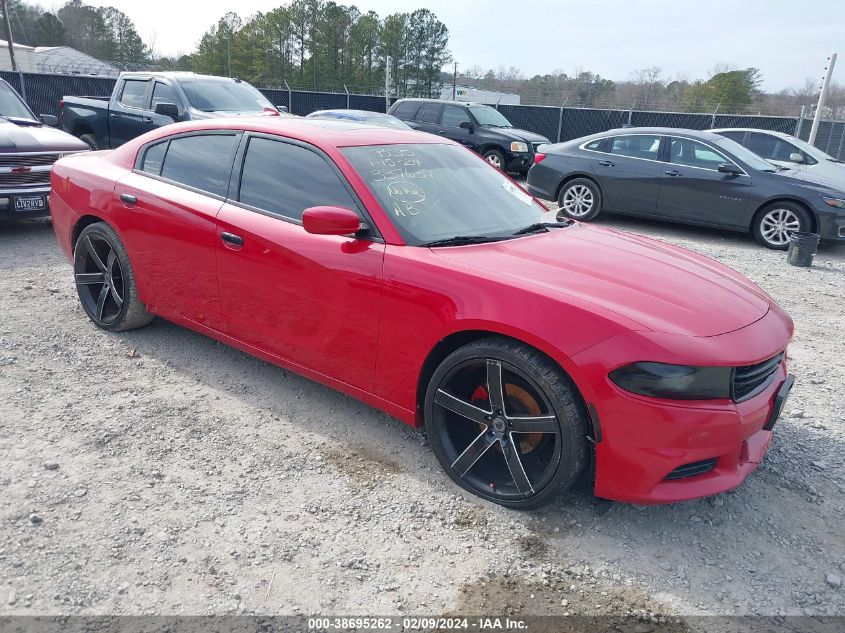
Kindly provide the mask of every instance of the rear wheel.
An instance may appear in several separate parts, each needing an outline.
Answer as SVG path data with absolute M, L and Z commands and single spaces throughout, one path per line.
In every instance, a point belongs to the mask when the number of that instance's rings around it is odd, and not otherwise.
M 487 338 L 467 345 L 450 354 L 435 371 L 427 390 L 425 405 L 426 432 L 436 456 L 446 472 L 458 485 L 483 498 L 511 508 L 528 509 L 544 506 L 570 487 L 582 470 L 585 458 L 586 414 L 577 397 L 574 386 L 551 360 L 529 347 L 505 339 Z
M 811 224 L 810 216 L 804 208 L 797 204 L 785 201 L 771 204 L 760 211 L 754 220 L 753 231 L 756 239 L 766 247 L 777 250 L 787 250 L 792 236 L 797 232 L 806 232 L 810 230 Z
M 558 198 L 559 209 L 558 214 L 559 219 L 567 218 L 582 221 L 588 221 L 597 216 L 601 209 L 601 193 L 597 185 L 591 180 L 584 178 L 576 178 L 566 183 L 561 189 Z
M 122 331 L 146 326 L 153 318 L 138 297 L 133 271 L 125 248 L 115 231 L 107 223 L 97 222 L 86 227 L 79 235 L 74 250 L 74 269 L 77 291 L 83 308 L 88 316 L 97 326 L 110 331 Z

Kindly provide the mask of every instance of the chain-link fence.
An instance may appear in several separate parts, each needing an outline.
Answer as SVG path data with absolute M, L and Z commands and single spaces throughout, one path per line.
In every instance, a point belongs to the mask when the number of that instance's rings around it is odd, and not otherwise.
M 561 107 L 528 105 L 501 105 L 497 108 L 518 128 L 525 129 L 545 136 L 554 142 L 570 140 L 616 128 L 641 126 L 698 129 L 741 127 L 771 130 L 796 135 L 805 140 L 809 137 L 812 121 L 803 117 L 692 113 Z M 12 85 L 24 98 L 36 114 L 58 114 L 58 103 L 64 95 L 110 95 L 115 83 L 113 78 L 72 75 L 57 75 L 22 73 L 0 71 L 0 76 Z M 386 112 L 385 96 L 355 94 L 344 92 L 325 92 L 272 88 L 260 89 L 274 105 L 286 107 L 293 114 L 306 115 L 317 110 L 344 108 Z M 821 121 L 815 143 L 816 147 L 841 160 L 845 160 L 845 121 Z

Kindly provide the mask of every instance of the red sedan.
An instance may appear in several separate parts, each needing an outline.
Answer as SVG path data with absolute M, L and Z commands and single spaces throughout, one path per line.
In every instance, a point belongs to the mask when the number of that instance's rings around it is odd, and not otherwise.
M 738 486 L 763 458 L 792 379 L 787 373 L 785 350 L 794 329 L 790 318 L 757 286 L 729 268 L 676 247 L 607 229 L 551 219 L 547 210 L 505 176 L 459 145 L 433 135 L 325 120 L 243 119 L 178 123 L 149 133 L 111 152 L 96 152 L 60 159 L 52 173 L 51 213 L 60 245 L 72 262 L 81 304 L 95 325 L 112 332 L 145 326 L 155 314 L 342 391 L 415 426 L 424 426 L 438 460 L 454 482 L 479 496 L 510 507 L 531 508 L 547 503 L 588 471 L 597 497 L 637 503 L 667 503 L 716 493 Z

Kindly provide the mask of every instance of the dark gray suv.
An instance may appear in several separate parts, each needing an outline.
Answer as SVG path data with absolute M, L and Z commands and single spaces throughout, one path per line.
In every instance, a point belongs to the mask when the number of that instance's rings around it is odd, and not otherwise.
M 541 148 L 528 175 L 527 187 L 534 196 L 559 202 L 561 216 L 587 222 L 603 211 L 752 232 L 760 243 L 772 249 L 787 249 L 792 234 L 798 231 L 814 231 L 824 239 L 845 241 L 845 190 L 836 184 L 799 171 L 779 167 L 761 158 L 736 142 L 711 132 L 668 128 L 629 128 L 615 130 Z
M 490 164 L 505 171 L 524 173 L 531 167 L 538 145 L 550 143 L 546 137 L 524 130 L 514 128 L 506 118 L 496 109 L 487 105 L 427 99 L 402 99 L 393 104 L 388 113 L 402 120 L 415 129 L 444 136 L 468 147 L 486 159 Z

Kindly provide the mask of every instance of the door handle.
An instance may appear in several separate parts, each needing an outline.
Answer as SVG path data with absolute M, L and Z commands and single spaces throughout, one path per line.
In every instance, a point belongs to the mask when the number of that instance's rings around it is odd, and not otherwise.
M 680 172 L 676 170 L 666 170 L 665 173 L 666 175 L 674 177 L 678 177 L 682 176 L 681 172 Z
M 134 207 L 137 202 L 137 198 L 133 194 L 121 193 L 120 195 L 120 199 L 124 206 L 129 208 Z
M 244 241 L 242 237 L 228 232 L 221 232 L 221 239 L 225 242 L 239 247 L 243 245 Z
M 614 163 L 610 161 L 604 160 L 603 161 L 599 161 L 598 164 L 602 166 L 610 167 L 614 166 Z

